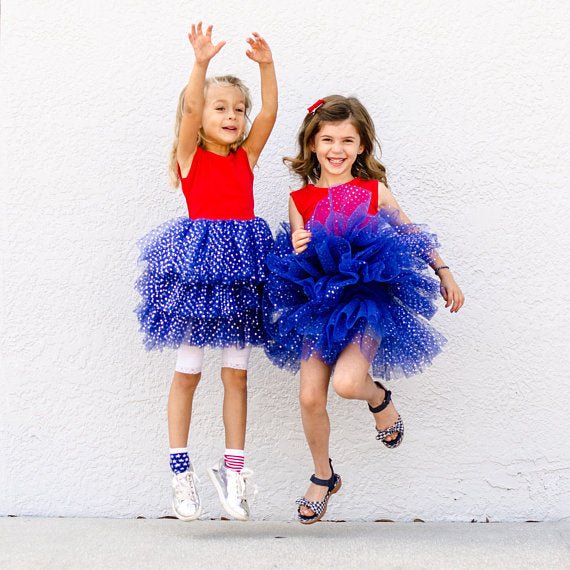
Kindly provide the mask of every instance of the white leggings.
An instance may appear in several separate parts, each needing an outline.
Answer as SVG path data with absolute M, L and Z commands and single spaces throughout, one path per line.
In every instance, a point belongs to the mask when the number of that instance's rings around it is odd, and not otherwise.
M 178 349 L 175 370 L 178 372 L 190 374 L 197 374 L 201 372 L 204 358 L 204 348 L 186 344 L 182 344 Z M 247 346 L 240 348 L 236 345 L 222 348 L 222 367 L 237 369 L 242 370 L 247 370 L 249 357 L 251 350 L 251 346 Z

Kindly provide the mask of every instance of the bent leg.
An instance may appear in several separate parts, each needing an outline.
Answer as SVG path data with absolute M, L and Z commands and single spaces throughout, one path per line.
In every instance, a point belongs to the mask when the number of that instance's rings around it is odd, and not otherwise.
M 368 372 L 370 365 L 368 360 L 362 353 L 358 343 L 351 343 L 341 353 L 336 363 L 333 379 L 333 387 L 336 393 L 343 398 L 363 400 L 373 407 L 379 406 L 384 399 L 385 391 L 374 382 Z M 382 430 L 392 426 L 397 420 L 399 415 L 391 401 L 386 408 L 378 413 L 374 414 L 377 429 Z M 397 432 L 386 437 L 384 441 L 391 441 L 399 436 Z

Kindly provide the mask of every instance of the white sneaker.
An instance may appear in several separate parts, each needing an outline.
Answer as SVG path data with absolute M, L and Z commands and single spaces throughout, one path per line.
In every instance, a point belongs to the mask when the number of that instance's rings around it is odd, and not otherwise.
M 196 487 L 197 477 L 193 471 L 189 470 L 180 474 L 175 474 L 172 481 L 173 493 L 172 506 L 175 514 L 180 520 L 187 521 L 191 521 L 197 519 L 202 513 L 202 505 Z
M 208 474 L 218 493 L 222 505 L 225 511 L 232 517 L 242 521 L 247 521 L 250 517 L 250 513 L 246 493 L 246 482 L 247 478 L 253 475 L 253 471 L 246 469 L 242 469 L 240 473 L 227 469 L 222 458 L 219 463 L 208 470 Z

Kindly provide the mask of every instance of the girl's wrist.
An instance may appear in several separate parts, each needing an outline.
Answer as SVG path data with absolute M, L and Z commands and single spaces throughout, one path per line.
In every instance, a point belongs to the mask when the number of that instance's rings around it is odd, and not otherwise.
M 437 276 L 441 278 L 441 273 L 447 273 L 451 274 L 451 272 L 449 266 L 445 265 L 440 265 L 433 268 L 436 275 Z

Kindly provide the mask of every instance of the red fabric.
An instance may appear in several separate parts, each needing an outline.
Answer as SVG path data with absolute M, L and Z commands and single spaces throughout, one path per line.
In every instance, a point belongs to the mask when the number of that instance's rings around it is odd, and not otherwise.
M 311 218 L 318 202 L 328 195 L 328 188 L 321 188 L 310 184 L 300 189 L 290 193 L 291 196 L 300 214 L 302 215 L 305 226 Z M 374 215 L 378 212 L 378 180 L 364 180 L 359 178 L 355 178 L 347 183 L 367 189 L 371 192 L 371 199 L 368 211 L 369 214 Z
M 186 178 L 182 178 L 179 168 L 179 177 L 187 204 L 189 219 L 198 219 L 225 220 L 231 219 L 242 220 L 250 220 L 254 218 L 253 177 L 246 151 L 242 147 L 227 156 L 221 156 L 198 147 L 194 156 L 190 170 Z

